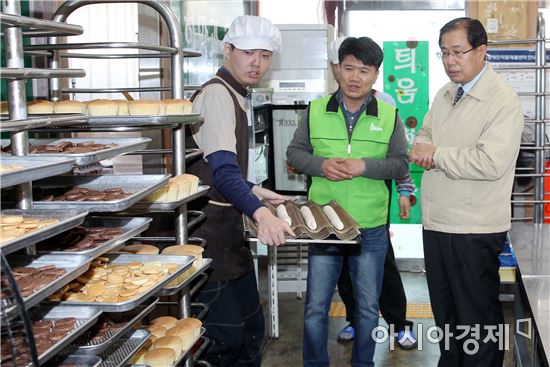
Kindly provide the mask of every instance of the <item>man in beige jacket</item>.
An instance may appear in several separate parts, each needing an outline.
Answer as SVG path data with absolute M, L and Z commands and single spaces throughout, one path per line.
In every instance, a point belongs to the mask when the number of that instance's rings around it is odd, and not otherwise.
M 451 81 L 439 90 L 425 119 L 409 158 L 418 165 L 427 169 L 422 180 L 421 194 L 424 252 L 429 292 L 436 325 L 446 333 L 440 342 L 441 355 L 438 366 L 503 366 L 504 349 L 498 345 L 498 331 L 504 327 L 502 307 L 498 299 L 499 279 L 499 256 L 511 223 L 510 201 L 516 159 L 518 154 L 523 123 L 522 109 L 518 95 L 497 75 L 486 61 L 487 35 L 479 20 L 468 18 L 459 18 L 449 22 L 440 30 L 439 43 L 444 68 Z

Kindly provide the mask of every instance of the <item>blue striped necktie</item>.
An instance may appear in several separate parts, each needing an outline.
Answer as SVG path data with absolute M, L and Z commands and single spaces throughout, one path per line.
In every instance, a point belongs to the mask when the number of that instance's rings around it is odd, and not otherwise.
M 459 87 L 457 91 L 456 95 L 454 99 L 453 106 L 458 102 L 463 95 L 464 93 L 464 91 L 462 87 Z

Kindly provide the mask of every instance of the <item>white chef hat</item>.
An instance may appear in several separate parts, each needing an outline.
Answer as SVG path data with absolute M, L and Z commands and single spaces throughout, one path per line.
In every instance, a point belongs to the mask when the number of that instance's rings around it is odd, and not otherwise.
M 339 64 L 339 60 L 338 53 L 340 47 L 344 40 L 348 38 L 348 36 L 342 36 L 337 38 L 332 41 L 329 48 L 328 49 L 328 57 L 329 61 L 333 64 Z
M 251 50 L 256 49 L 272 51 L 279 51 L 281 44 L 281 35 L 279 29 L 272 24 L 267 18 L 256 16 L 245 15 L 235 18 L 224 37 L 223 42 L 232 44 L 237 48 L 243 50 Z

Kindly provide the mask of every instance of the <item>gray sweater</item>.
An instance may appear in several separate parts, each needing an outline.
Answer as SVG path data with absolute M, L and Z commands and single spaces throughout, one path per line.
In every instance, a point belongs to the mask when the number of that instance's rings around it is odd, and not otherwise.
M 366 169 L 362 176 L 370 178 L 386 180 L 401 177 L 408 173 L 408 167 L 407 140 L 404 127 L 397 113 L 395 128 L 390 140 L 386 157 L 385 159 L 380 160 L 368 158 L 363 158 Z M 313 149 L 311 145 L 309 134 L 309 109 L 308 107 L 307 118 L 298 127 L 287 149 L 287 159 L 288 163 L 299 171 L 310 176 L 323 176 L 321 169 L 322 164 L 326 158 L 313 155 Z M 372 103 L 377 103 L 374 96 L 366 109 L 368 114 Z M 345 108 L 340 103 L 339 108 Z M 341 123 L 346 123 L 343 119 Z

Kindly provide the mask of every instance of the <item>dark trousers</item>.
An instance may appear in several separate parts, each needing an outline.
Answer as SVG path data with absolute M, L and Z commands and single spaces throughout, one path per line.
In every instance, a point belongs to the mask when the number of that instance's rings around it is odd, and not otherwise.
M 211 339 L 211 345 L 206 352 L 206 360 L 214 366 L 234 367 L 239 366 L 261 366 L 261 346 L 264 334 L 264 318 L 258 294 L 255 274 L 253 270 L 240 278 L 228 281 L 207 282 L 198 295 L 198 301 L 209 305 L 209 310 L 204 321 L 204 325 L 206 329 L 206 336 Z
M 403 330 L 408 326 L 412 328 L 413 322 L 406 320 L 406 310 L 407 302 L 402 281 L 396 264 L 393 249 L 390 240 L 385 260 L 382 288 L 379 302 L 380 312 L 389 325 L 393 324 L 396 333 Z M 354 316 L 355 304 L 353 298 L 353 293 L 346 256 L 344 259 L 342 271 L 338 283 L 338 288 L 339 294 L 345 305 L 346 311 L 346 320 L 353 326 L 354 322 L 353 317 Z
M 438 367 L 456 367 L 460 366 L 475 367 L 503 366 L 504 351 L 496 341 L 483 342 L 487 335 L 487 326 L 497 328 L 504 323 L 502 306 L 498 298 L 500 280 L 498 271 L 500 266 L 498 256 L 501 252 L 506 238 L 506 233 L 486 234 L 453 234 L 424 230 L 423 236 L 426 273 L 431 303 L 436 325 L 443 330 L 448 329 L 453 336 L 447 336 L 439 343 L 441 354 Z M 467 327 L 470 331 L 465 336 L 457 340 L 464 332 Z M 473 335 L 476 325 L 480 335 Z M 475 344 L 479 345 L 479 350 L 475 351 Z

